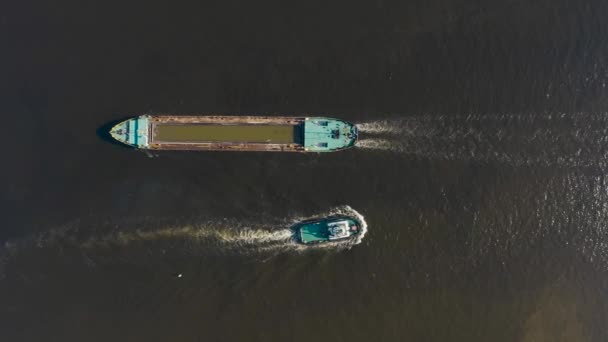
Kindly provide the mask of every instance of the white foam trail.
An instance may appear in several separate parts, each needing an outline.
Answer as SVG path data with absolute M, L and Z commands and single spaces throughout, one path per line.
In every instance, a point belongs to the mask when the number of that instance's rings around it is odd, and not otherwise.
M 267 224 L 250 224 L 246 226 L 239 226 L 235 224 L 226 226 L 224 221 L 215 223 L 211 222 L 204 224 L 148 230 L 139 230 L 132 232 L 120 232 L 99 238 L 93 237 L 82 243 L 81 247 L 88 248 L 117 246 L 152 241 L 159 241 L 173 239 L 183 239 L 200 242 L 205 241 L 215 241 L 217 247 L 230 249 L 252 247 L 260 250 L 275 249 L 283 249 L 302 250 L 312 248 L 308 246 L 304 246 L 296 242 L 291 227 L 298 222 L 315 218 L 340 215 L 354 217 L 361 223 L 361 231 L 355 240 L 345 240 L 332 243 L 316 245 L 312 247 L 327 247 L 350 246 L 360 244 L 367 231 L 367 223 L 361 214 L 349 206 L 345 205 L 308 217 L 296 217 L 283 220 L 282 224 L 271 226 Z
M 358 148 L 374 150 L 395 151 L 398 145 L 396 143 L 386 139 L 381 139 L 365 138 L 358 141 L 356 145 Z
M 199 226 L 184 226 L 182 227 L 170 227 L 148 231 L 122 232 L 106 236 L 103 238 L 92 238 L 82 244 L 85 247 L 91 247 L 95 245 L 109 243 L 126 245 L 127 244 L 140 241 L 147 241 L 177 238 L 207 239 L 214 238 L 226 242 L 270 241 L 279 240 L 285 237 L 285 231 L 275 232 L 259 230 L 250 230 L 246 229 L 241 231 L 236 230 Z
M 604 168 L 608 166 L 608 113 L 577 113 L 571 114 L 559 113 L 557 114 L 504 114 L 460 115 L 422 115 L 396 119 L 379 120 L 359 124 L 360 138 L 356 145 L 359 149 L 383 151 L 406 154 L 428 159 L 469 161 L 485 163 L 499 163 L 517 167 L 522 166 L 597 167 Z
M 160 243 L 158 250 L 169 249 L 197 254 L 214 253 L 226 253 L 250 255 L 272 252 L 299 251 L 321 248 L 340 250 L 360 243 L 367 232 L 367 224 L 363 216 L 349 206 L 342 206 L 308 217 L 292 217 L 274 220 L 275 224 L 250 222 L 246 223 L 235 220 L 213 220 L 200 224 L 166 226 L 159 228 L 146 228 L 147 223 L 130 222 L 123 228 L 119 228 L 112 224 L 98 229 L 115 231 L 98 235 L 81 236 L 90 229 L 81 229 L 83 224 L 78 222 L 31 237 L 6 242 L 0 249 L 0 278 L 4 276 L 4 269 L 9 261 L 21 254 L 39 249 L 80 252 L 88 263 L 95 264 L 92 260 L 99 252 L 133 249 L 151 244 Z M 294 233 L 291 228 L 297 222 L 308 219 L 328 216 L 341 215 L 354 217 L 361 222 L 361 232 L 355 239 L 310 246 L 300 245 L 294 238 Z
M 399 125 L 395 125 L 395 121 L 383 120 L 375 121 L 357 124 L 358 131 L 366 133 L 372 133 L 381 134 L 385 133 L 392 134 L 403 133 L 403 129 Z
M 223 241 L 227 242 L 260 243 L 286 241 L 291 240 L 293 236 L 293 232 L 288 229 L 283 229 L 275 231 L 270 231 L 258 229 L 254 230 L 245 229 L 241 231 L 228 233 L 222 232 L 217 232 L 215 235 Z

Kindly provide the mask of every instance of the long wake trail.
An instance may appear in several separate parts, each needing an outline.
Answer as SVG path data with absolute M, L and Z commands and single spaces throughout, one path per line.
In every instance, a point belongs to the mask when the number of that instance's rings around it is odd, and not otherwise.
M 312 218 L 338 215 L 355 216 L 362 224 L 362 231 L 355 240 L 343 241 L 331 244 L 323 245 L 321 247 L 338 248 L 349 247 L 360 243 L 367 232 L 367 223 L 362 215 L 349 206 L 341 206 L 307 217 L 301 216 L 284 218 L 280 218 L 271 223 L 263 222 L 246 222 L 229 219 L 210 221 L 204 223 L 160 228 L 150 230 L 139 228 L 134 231 L 122 231 L 101 237 L 93 237 L 83 242 L 80 246 L 86 248 L 117 246 L 125 246 L 153 241 L 180 240 L 200 243 L 200 245 L 226 252 L 230 251 L 239 254 L 247 254 L 259 251 L 277 250 L 281 251 L 285 250 L 300 251 L 310 249 L 310 246 L 304 246 L 296 242 L 291 226 L 298 222 Z
M 367 223 L 362 215 L 349 206 L 341 206 L 309 216 L 297 216 L 271 219 L 263 222 L 231 219 L 208 220 L 203 222 L 192 222 L 185 224 L 153 224 L 149 222 L 135 220 L 122 225 L 115 223 L 89 230 L 94 232 L 87 234 L 88 230 L 79 221 L 47 232 L 19 240 L 7 241 L 0 249 L 0 278 L 3 274 L 3 269 L 9 261 L 28 252 L 45 251 L 69 252 L 84 255 L 88 258 L 93 258 L 97 254 L 103 254 L 105 259 L 110 259 L 113 252 L 135 251 L 140 250 L 159 255 L 170 251 L 175 254 L 200 255 L 244 255 L 268 257 L 285 252 L 301 252 L 318 248 L 338 250 L 347 249 L 361 242 L 367 231 Z M 357 217 L 362 224 L 362 231 L 355 240 L 343 241 L 315 246 L 305 246 L 298 243 L 291 228 L 296 222 L 317 217 L 324 217 L 333 215 L 344 215 Z
M 524 115 L 517 114 L 455 115 L 425 115 L 396 119 L 377 120 L 357 124 L 361 136 L 356 146 L 361 150 L 381 151 L 427 159 L 468 161 L 480 163 L 497 163 L 515 166 L 601 167 L 605 168 L 608 155 L 608 114 L 602 113 L 569 113 Z

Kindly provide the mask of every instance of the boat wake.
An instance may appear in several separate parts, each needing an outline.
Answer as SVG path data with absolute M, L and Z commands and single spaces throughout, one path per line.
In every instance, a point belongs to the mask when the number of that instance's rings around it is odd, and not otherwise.
M 394 122 L 387 120 L 380 120 L 364 123 L 358 124 L 356 125 L 359 132 L 371 133 L 380 134 L 400 134 L 408 132 L 403 125 L 399 126 L 394 125 Z
M 122 231 L 99 238 L 91 238 L 81 243 L 81 247 L 87 248 L 121 246 L 151 241 L 184 240 L 206 243 L 202 245 L 219 247 L 222 252 L 232 251 L 246 254 L 257 251 L 280 250 L 292 250 L 299 251 L 319 247 L 349 247 L 360 243 L 367 232 L 367 224 L 362 215 L 349 206 L 339 206 L 325 212 L 306 217 L 295 217 L 278 219 L 273 223 L 257 223 L 253 222 L 245 223 L 230 219 L 224 219 L 217 221 L 210 221 L 200 224 L 194 224 L 148 230 L 139 228 L 134 231 Z M 361 223 L 363 229 L 356 239 L 337 242 L 323 245 L 305 246 L 296 242 L 291 226 L 298 222 L 318 217 L 334 216 L 333 215 L 355 216 Z
M 79 247 L 90 250 L 126 247 L 159 244 L 169 248 L 181 249 L 190 253 L 199 254 L 211 253 L 216 254 L 250 254 L 260 250 L 281 249 L 286 249 L 293 244 L 293 233 L 288 229 L 276 229 L 270 226 L 251 224 L 242 226 L 237 223 L 223 220 L 219 222 L 208 222 L 204 224 L 198 224 L 180 225 L 151 229 L 140 227 L 133 231 L 122 231 L 106 235 L 102 237 L 93 237 L 81 243 Z
M 133 256 L 138 250 L 150 255 L 164 256 L 168 254 L 183 255 L 238 255 L 259 256 L 265 258 L 284 252 L 302 252 L 313 249 L 324 249 L 343 250 L 360 243 L 367 231 L 367 224 L 362 215 L 349 206 L 342 206 L 307 217 L 299 216 L 272 219 L 261 222 L 245 222 L 233 219 L 208 220 L 204 222 L 175 224 L 159 223 L 157 219 L 130 220 L 121 224 L 114 222 L 99 223 L 94 229 L 85 229 L 86 223 L 74 222 L 49 232 L 18 240 L 8 241 L 0 249 L 0 277 L 9 261 L 23 254 L 38 252 L 83 255 L 92 266 L 103 260 L 111 262 L 115 259 L 112 255 L 129 254 L 129 258 L 140 259 L 140 255 Z M 323 217 L 332 215 L 346 215 L 355 217 L 362 223 L 362 232 L 353 240 L 340 241 L 321 245 L 306 246 L 296 242 L 291 226 L 300 221 L 316 217 Z M 120 259 L 124 262 L 127 257 L 123 255 Z M 93 232 L 87 234 L 82 231 Z
M 363 138 L 365 139 L 360 139 L 357 143 L 356 147 L 363 149 L 376 150 L 380 150 L 398 152 L 402 152 L 398 144 L 390 140 L 386 139 Z
M 405 154 L 419 158 L 439 160 L 452 160 L 471 161 L 481 163 L 499 163 L 514 166 L 606 167 L 608 157 L 608 113 L 585 113 L 569 114 L 559 113 L 557 114 L 534 114 L 528 115 L 514 114 L 454 115 L 424 115 L 405 118 L 373 121 L 357 124 L 361 136 L 356 146 L 360 149 Z

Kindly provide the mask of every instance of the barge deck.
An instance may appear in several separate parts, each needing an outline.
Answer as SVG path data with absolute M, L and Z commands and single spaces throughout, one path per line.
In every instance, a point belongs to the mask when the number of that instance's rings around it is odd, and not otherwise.
M 357 138 L 357 127 L 346 121 L 322 117 L 268 117 L 246 116 L 178 116 L 166 115 L 158 116 L 145 115 L 124 121 L 113 127 L 110 133 L 117 140 L 131 146 L 141 149 L 164 150 L 213 150 L 254 151 L 317 152 L 327 152 L 345 149 L 353 146 Z

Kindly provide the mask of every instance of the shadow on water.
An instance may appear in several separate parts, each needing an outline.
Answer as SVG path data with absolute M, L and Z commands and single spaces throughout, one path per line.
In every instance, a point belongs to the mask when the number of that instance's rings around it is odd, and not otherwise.
M 117 141 L 110 135 L 110 129 L 119 123 L 132 117 L 123 117 L 123 118 L 110 121 L 97 128 L 96 133 L 97 137 L 101 140 L 107 143 L 114 145 L 119 146 L 126 149 L 131 149 L 133 148 Z

